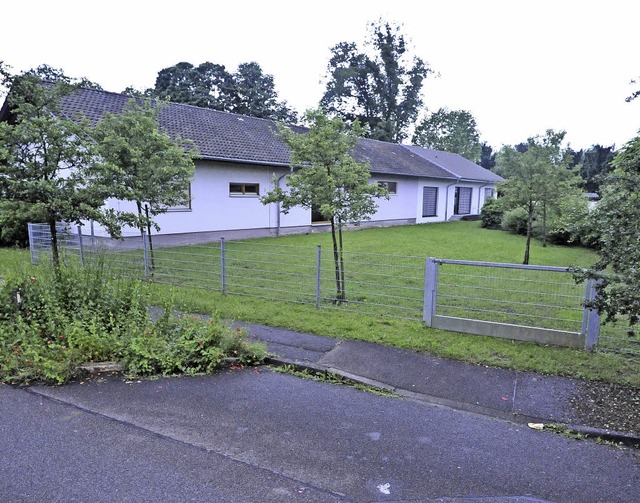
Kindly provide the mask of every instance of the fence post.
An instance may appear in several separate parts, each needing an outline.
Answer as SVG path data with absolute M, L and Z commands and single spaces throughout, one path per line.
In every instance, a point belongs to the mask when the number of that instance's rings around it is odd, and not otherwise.
M 82 235 L 81 226 L 78 226 L 77 228 L 79 245 L 80 261 L 81 266 L 84 267 L 85 263 L 84 262 L 84 254 L 83 239 Z
M 146 236 L 146 234 L 143 230 L 141 234 L 143 244 L 144 262 L 144 268 L 145 276 L 149 276 L 149 257 L 148 246 Z
M 317 245 L 316 269 L 316 307 L 319 309 L 321 306 L 321 245 Z
M 29 241 L 30 253 L 31 261 L 32 265 L 38 265 L 39 261 L 38 262 L 38 257 L 36 241 L 35 230 L 35 224 L 31 223 L 28 223 L 28 229 Z
M 425 274 L 424 295 L 423 318 L 427 326 L 432 326 L 432 319 L 436 311 L 438 272 L 438 268 L 439 266 L 436 260 L 432 258 L 427 258 L 426 261 Z
M 223 236 L 220 240 L 221 265 L 221 280 L 222 292 L 226 294 L 226 261 L 225 244 L 225 240 Z
M 586 333 L 585 346 L 585 350 L 590 351 L 595 347 L 599 340 L 600 322 L 600 317 L 596 309 L 590 307 L 595 299 L 597 294 L 596 285 L 598 281 L 593 279 L 589 279 L 586 284 L 585 303 L 585 307 L 583 313 L 582 333 Z

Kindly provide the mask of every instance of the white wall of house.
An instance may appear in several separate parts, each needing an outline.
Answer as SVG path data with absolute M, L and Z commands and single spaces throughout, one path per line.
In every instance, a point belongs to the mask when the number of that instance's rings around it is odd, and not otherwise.
M 274 177 L 280 177 L 280 186 L 285 184 L 284 176 L 290 171 L 286 168 L 278 168 L 209 161 L 197 163 L 191 186 L 191 208 L 173 209 L 155 218 L 161 229 L 159 234 L 184 234 L 232 230 L 267 229 L 292 229 L 311 225 L 311 211 L 300 208 L 292 208 L 288 214 L 279 214 L 276 202 L 264 206 L 259 198 L 274 188 Z M 478 182 L 460 182 L 453 180 L 418 178 L 374 174 L 370 183 L 387 182 L 395 183 L 396 193 L 390 195 L 389 200 L 381 199 L 377 200 L 378 209 L 370 221 L 407 221 L 415 219 L 416 223 L 443 222 L 454 216 L 455 187 L 468 187 L 472 188 L 470 214 L 478 214 L 487 196 L 485 188 L 494 188 L 493 184 Z M 119 210 L 136 212 L 135 202 L 110 200 L 106 206 Z M 430 194 L 437 193 L 436 200 L 425 215 L 424 187 Z M 107 237 L 106 231 L 95 224 L 92 232 L 98 237 Z M 122 233 L 125 237 L 139 235 L 137 229 L 125 228 Z M 245 194 L 237 193 L 238 184 L 247 189 Z M 235 186 L 236 193 L 231 192 L 231 183 Z M 85 233 L 89 234 L 90 227 L 86 226 Z

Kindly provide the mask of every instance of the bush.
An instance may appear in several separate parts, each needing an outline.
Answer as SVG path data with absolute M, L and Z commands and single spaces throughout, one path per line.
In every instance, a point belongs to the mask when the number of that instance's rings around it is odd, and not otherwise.
M 131 374 L 208 373 L 231 358 L 241 363 L 252 364 L 263 360 L 265 353 L 264 346 L 249 343 L 243 331 L 229 328 L 219 321 L 176 316 L 172 305 L 165 306 L 163 315 L 155 322 L 150 318 L 148 304 L 149 295 L 146 285 L 140 281 L 114 278 L 103 261 L 85 268 L 62 265 L 58 271 L 42 267 L 37 274 L 22 278 L 8 278 L 0 289 L 0 382 L 25 383 L 35 380 L 47 383 L 61 384 L 79 376 L 79 364 L 108 360 L 123 363 Z
M 503 229 L 516 234 L 523 235 L 527 235 L 528 218 L 528 214 L 526 210 L 518 207 L 505 212 L 502 221 L 501 225 Z
M 483 228 L 494 229 L 500 229 L 504 213 L 504 208 L 501 201 L 492 197 L 486 200 L 481 210 L 481 218 L 482 222 L 481 225 Z

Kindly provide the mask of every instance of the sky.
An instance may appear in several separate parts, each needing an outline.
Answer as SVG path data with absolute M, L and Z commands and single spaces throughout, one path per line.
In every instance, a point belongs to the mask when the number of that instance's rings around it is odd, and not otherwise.
M 82 0 L 21 0 L 0 3 L 0 58 L 15 74 L 45 64 L 61 69 L 70 77 L 86 77 L 109 91 L 120 92 L 130 85 L 140 90 L 154 86 L 158 71 L 184 61 L 197 65 L 206 61 L 222 64 L 231 72 L 241 63 L 254 61 L 273 77 L 279 97 L 299 112 L 316 107 L 324 91 L 327 66 L 333 45 L 345 41 L 364 44 L 368 25 L 381 19 L 398 25 L 410 44 L 412 54 L 426 61 L 435 72 L 424 81 L 423 96 L 427 114 L 443 107 L 472 112 L 482 139 L 497 150 L 503 145 L 515 145 L 550 129 L 566 131 L 568 145 L 577 150 L 596 144 L 622 146 L 640 131 L 640 98 L 628 104 L 624 99 L 640 87 L 640 66 L 638 30 L 640 3 L 630 0 L 411 0 L 230 1 L 182 0 L 175 2 L 137 0 L 98 2 Z

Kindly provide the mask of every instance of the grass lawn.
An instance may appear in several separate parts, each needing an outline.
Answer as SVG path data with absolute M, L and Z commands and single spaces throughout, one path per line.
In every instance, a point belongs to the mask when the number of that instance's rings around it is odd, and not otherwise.
M 226 295 L 206 289 L 154 284 L 152 288 L 157 302 L 172 296 L 183 311 L 217 315 L 224 319 L 233 319 L 333 337 L 358 339 L 429 352 L 435 355 L 488 365 L 625 384 L 640 387 L 640 358 L 613 353 L 595 352 L 543 346 L 493 338 L 452 333 L 428 328 L 422 322 L 326 309 L 319 310 L 314 306 L 236 295 Z M 524 238 L 499 231 L 481 229 L 479 222 L 454 222 L 450 223 L 354 230 L 347 232 L 344 237 L 345 251 L 418 257 L 422 260 L 426 257 L 497 262 L 521 263 L 524 252 Z M 543 246 L 533 240 L 531 251 L 532 264 L 560 266 L 588 266 L 597 259 L 593 251 L 577 247 Z M 325 249 L 331 249 L 331 238 L 328 232 L 255 240 L 260 243 L 310 247 L 320 244 Z M 7 270 L 23 267 L 28 261 L 28 251 L 0 250 L 0 276 Z

